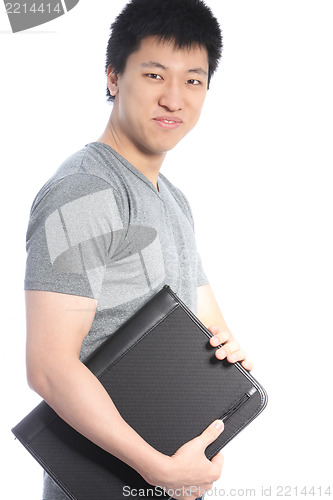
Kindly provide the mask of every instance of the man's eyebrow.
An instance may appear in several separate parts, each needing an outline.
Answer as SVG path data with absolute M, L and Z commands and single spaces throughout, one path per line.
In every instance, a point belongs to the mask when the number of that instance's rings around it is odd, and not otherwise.
M 141 64 L 141 67 L 147 68 L 151 68 L 152 67 L 161 69 L 165 70 L 169 69 L 167 67 L 158 62 L 152 61 L 148 61 L 150 62 L 145 62 Z
M 207 71 L 200 67 L 196 68 L 194 68 L 187 71 L 190 73 L 195 73 L 200 74 L 204 76 L 208 77 L 208 75 Z
M 168 70 L 168 67 L 167 67 L 160 63 L 156 61 L 148 61 L 150 62 L 145 62 L 141 64 L 141 67 L 148 68 L 160 68 L 158 69 Z M 202 75 L 206 77 L 208 77 L 208 72 L 201 67 L 195 67 L 197 68 L 193 68 L 186 71 L 188 73 L 194 73 Z

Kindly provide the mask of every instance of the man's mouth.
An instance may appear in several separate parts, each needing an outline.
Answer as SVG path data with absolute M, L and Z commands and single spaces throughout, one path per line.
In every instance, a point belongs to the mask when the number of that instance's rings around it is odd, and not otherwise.
M 154 120 L 160 127 L 168 129 L 173 129 L 177 128 L 182 124 L 182 120 L 178 118 L 173 118 L 165 117 L 161 116 L 163 117 L 158 117 L 154 118 Z

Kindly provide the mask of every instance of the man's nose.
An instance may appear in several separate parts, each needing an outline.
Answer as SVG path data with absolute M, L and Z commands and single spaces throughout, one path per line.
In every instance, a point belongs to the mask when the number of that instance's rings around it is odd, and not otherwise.
M 169 111 L 173 112 L 181 110 L 184 106 L 184 102 L 183 89 L 181 89 L 180 85 L 176 83 L 171 83 L 163 87 L 163 90 L 159 100 L 159 105 L 165 108 Z

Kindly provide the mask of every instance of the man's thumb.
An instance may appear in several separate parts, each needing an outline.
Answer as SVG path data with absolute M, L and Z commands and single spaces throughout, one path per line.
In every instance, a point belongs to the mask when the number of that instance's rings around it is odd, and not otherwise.
M 219 435 L 220 435 L 224 428 L 224 425 L 222 420 L 216 420 L 205 429 L 200 436 L 206 447 L 216 439 L 217 439 Z

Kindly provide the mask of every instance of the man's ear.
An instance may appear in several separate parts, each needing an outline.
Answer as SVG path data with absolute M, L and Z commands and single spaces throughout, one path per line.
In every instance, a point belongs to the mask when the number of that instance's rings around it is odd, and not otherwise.
M 107 83 L 111 96 L 116 96 L 118 92 L 118 75 L 110 65 L 107 69 Z

